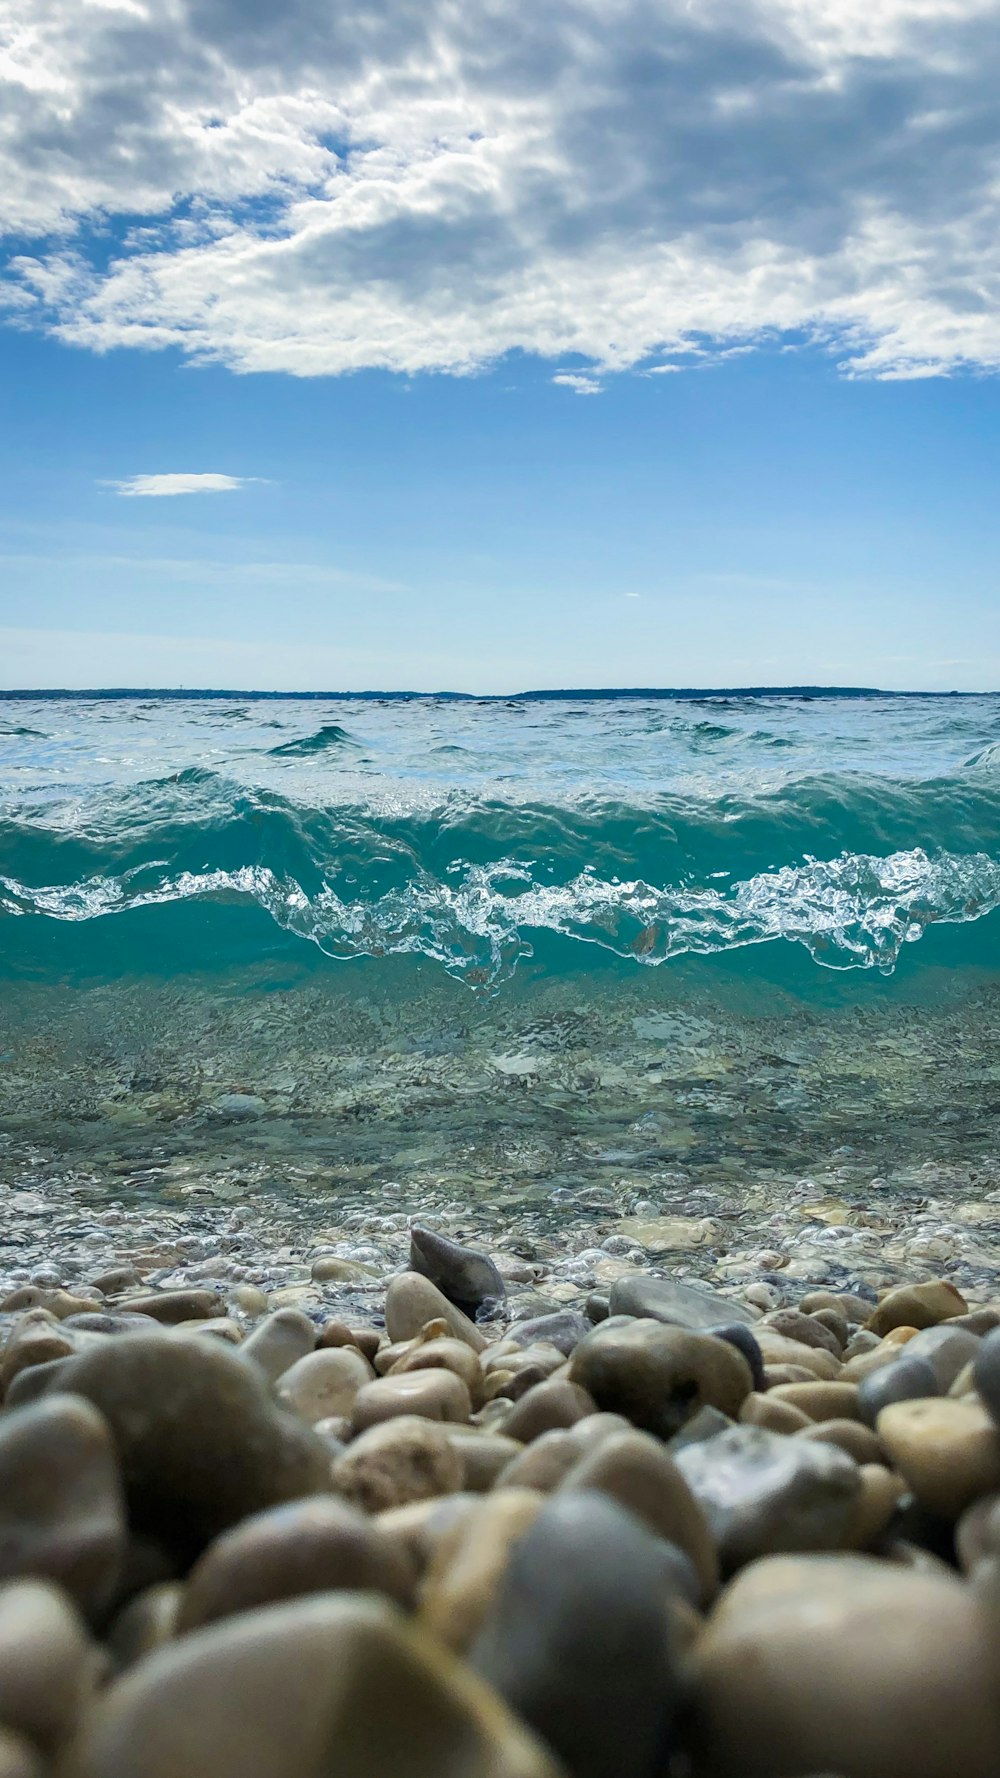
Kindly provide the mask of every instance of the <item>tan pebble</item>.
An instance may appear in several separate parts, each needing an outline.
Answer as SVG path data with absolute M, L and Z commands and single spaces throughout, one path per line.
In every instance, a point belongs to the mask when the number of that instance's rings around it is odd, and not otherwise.
M 300 1359 L 312 1352 L 316 1345 L 316 1330 L 310 1319 L 300 1311 L 292 1308 L 275 1310 L 260 1320 L 244 1342 L 240 1357 L 247 1361 L 251 1360 L 268 1380 L 274 1383 Z
M 505 1431 L 508 1437 L 528 1444 L 545 1432 L 570 1427 L 596 1411 L 596 1405 L 589 1393 L 577 1384 L 563 1379 L 549 1379 L 538 1384 L 520 1397 L 505 1423 Z
M 778 1365 L 794 1365 L 809 1372 L 811 1376 L 821 1380 L 834 1380 L 839 1376 L 841 1367 L 839 1358 L 829 1351 L 803 1345 L 800 1341 L 786 1338 L 769 1329 L 761 1323 L 756 1323 L 753 1332 L 760 1346 L 765 1365 L 768 1369 Z
M 88 1281 L 88 1288 L 103 1296 L 116 1296 L 138 1289 L 142 1283 L 142 1277 L 135 1265 L 123 1264 L 105 1270 Z
M 249 1517 L 213 1541 L 188 1575 L 178 1618 L 178 1631 L 185 1631 L 220 1618 L 310 1593 L 345 1589 L 378 1592 L 406 1605 L 412 1600 L 413 1568 L 380 1535 L 376 1522 L 338 1498 L 319 1496 Z
M 47 1752 L 54 1752 L 74 1730 L 92 1695 L 99 1674 L 98 1652 L 87 1636 L 82 1620 L 60 1589 L 46 1582 L 22 1579 L 0 1587 L 0 1724 Z
M 422 1585 L 419 1613 L 421 1621 L 453 1651 L 464 1654 L 474 1640 L 494 1599 L 513 1547 L 534 1522 L 546 1496 L 530 1490 L 499 1488 L 483 1499 L 480 1510 L 443 1537 L 432 1557 Z
M 838 1774 L 856 1778 L 994 1778 L 1000 1764 L 1000 1707 L 995 1678 L 994 1643 L 970 1589 L 948 1575 L 917 1574 L 864 1556 L 767 1557 L 743 1571 L 726 1592 L 693 1652 L 692 1696 L 694 1766 L 700 1778 L 790 1778 L 790 1774 Z
M 955 1528 L 955 1549 L 964 1572 L 969 1575 L 983 1561 L 995 1559 L 1000 1553 L 1000 1494 L 992 1493 L 981 1496 L 966 1509 Z
M 468 1424 L 471 1411 L 469 1392 L 464 1382 L 451 1369 L 422 1369 L 407 1373 L 396 1372 L 368 1383 L 358 1390 L 351 1411 L 351 1424 L 356 1433 L 380 1423 L 396 1417 L 418 1415 L 426 1420 Z M 336 1356 L 347 1356 L 344 1351 Z
M 8 1729 L 0 1727 L 0 1778 L 44 1778 L 45 1769 L 39 1753 L 27 1740 Z
M 463 1465 L 461 1457 L 450 1445 L 443 1425 L 412 1416 L 395 1418 L 372 1427 L 354 1440 L 332 1466 L 333 1487 L 368 1512 L 375 1512 L 440 1495 L 458 1492 L 462 1487 Z
M 907 1494 L 906 1484 L 901 1477 L 880 1463 L 861 1463 L 860 1469 L 862 1486 L 856 1505 L 856 1516 L 845 1540 L 847 1548 L 857 1551 L 868 1549 L 879 1538 L 883 1536 L 900 1504 Z
M 1000 1434 L 990 1415 L 977 1402 L 944 1398 L 928 1398 L 892 1403 L 878 1415 L 875 1431 L 893 1464 L 905 1478 L 920 1503 L 943 1517 L 955 1519 L 976 1497 L 1000 1489 Z
M 466 1343 L 451 1337 L 444 1337 L 415 1346 L 401 1356 L 385 1375 L 400 1375 L 419 1370 L 440 1368 L 452 1371 L 460 1378 L 467 1389 L 474 1407 L 481 1405 L 483 1393 L 483 1379 L 479 1358 Z
M 177 1640 L 144 1660 L 108 1690 L 74 1747 L 59 1778 L 184 1778 L 330 1778 L 373 1778 L 374 1774 L 406 1774 L 406 1778 L 560 1778 L 554 1760 L 496 1696 L 438 1643 L 386 1603 L 356 1594 L 331 1594 L 242 1614 Z
M 815 1422 L 831 1419 L 857 1418 L 857 1386 L 850 1382 L 809 1382 L 781 1386 L 770 1393 L 772 1399 L 787 1403 L 797 1408 Z
M 218 1292 L 193 1288 L 170 1291 L 153 1291 L 141 1295 L 124 1297 L 115 1306 L 121 1312 L 144 1314 L 169 1326 L 194 1319 L 202 1320 L 225 1314 L 225 1304 Z
M 489 1348 L 480 1356 L 484 1375 L 500 1369 L 516 1374 L 526 1369 L 536 1372 L 543 1378 L 553 1375 L 564 1367 L 566 1358 L 559 1348 L 547 1342 L 534 1342 L 522 1347 L 505 1340 Z
M 208 1337 L 218 1339 L 233 1346 L 242 1344 L 244 1339 L 244 1331 L 238 1323 L 224 1316 L 207 1319 L 194 1319 L 176 1324 L 169 1329 L 174 1337 Z
M 116 1670 L 121 1672 L 165 1643 L 175 1634 L 183 1589 L 178 1582 L 160 1582 L 146 1588 L 133 1597 L 113 1621 L 106 1635 L 106 1644 Z
M 444 1319 L 453 1334 L 467 1343 L 476 1352 L 481 1352 L 487 1344 L 485 1337 L 472 1321 L 450 1303 L 431 1281 L 418 1273 L 408 1272 L 391 1278 L 386 1292 L 385 1311 L 386 1327 L 389 1338 L 393 1343 L 412 1339 L 430 1320 Z
M 485 1403 L 483 1407 L 477 1410 L 471 1418 L 473 1424 L 481 1430 L 488 1431 L 502 1432 L 505 1424 L 513 1408 L 513 1402 L 503 1397 L 499 1397 L 491 1401 Z
M 885 1346 L 904 1346 L 915 1337 L 920 1330 L 912 1326 L 898 1326 L 893 1328 L 883 1336 Z
M 790 1403 L 777 1399 L 772 1392 L 764 1393 L 754 1392 L 743 1402 L 738 1418 L 742 1423 L 760 1426 L 774 1432 L 791 1434 L 811 1424 L 809 1416 Z
M 899 1286 L 882 1297 L 866 1325 L 881 1336 L 898 1327 L 912 1327 L 920 1330 L 968 1313 L 969 1306 L 959 1291 L 946 1280 L 938 1279 L 923 1284 Z
M 485 1377 L 483 1389 L 484 1403 L 494 1402 L 501 1397 L 507 1398 L 507 1391 L 515 1382 L 515 1372 L 502 1369 L 495 1369 Z
M 113 1598 L 124 1565 L 127 1531 L 125 1502 L 116 1452 L 109 1427 L 97 1410 L 80 1396 L 54 1394 L 33 1404 L 5 1412 L 0 1419 L 0 1580 L 26 1576 L 58 1582 L 88 1616 L 99 1617 Z
M 793 1309 L 780 1309 L 770 1312 L 755 1328 L 755 1335 L 766 1332 L 776 1333 L 799 1344 L 827 1351 L 838 1357 L 844 1341 L 815 1317 Z M 843 1329 L 846 1336 L 846 1322 Z
M 828 1307 L 810 1312 L 810 1318 L 825 1326 L 833 1334 L 837 1344 L 838 1353 L 842 1354 L 850 1336 L 849 1324 L 847 1318 L 836 1310 Z
M 100 1312 L 105 1306 L 102 1294 L 86 1297 L 58 1288 L 50 1288 L 35 1286 L 24 1286 L 11 1293 L 0 1302 L 0 1315 L 37 1309 L 42 1309 L 59 1321 L 73 1314 Z
M 877 1335 L 872 1333 L 866 1328 L 860 1328 L 851 1336 L 841 1355 L 845 1365 L 854 1358 L 880 1348 L 881 1343 Z
M 948 1395 L 954 1399 L 976 1394 L 974 1371 L 974 1361 L 969 1361 L 959 1372 L 948 1389 Z
M 637 1318 L 623 1325 L 609 1319 L 578 1343 L 571 1357 L 571 1379 L 587 1390 L 600 1409 L 623 1413 L 634 1425 L 666 1438 L 678 1429 L 704 1404 L 735 1416 L 752 1387 L 752 1374 L 746 1358 L 724 1340 L 686 1331 L 650 1318 Z
M 422 1577 L 436 1548 L 457 1523 L 469 1520 L 479 1509 L 482 1498 L 480 1494 L 461 1491 L 392 1508 L 378 1514 L 376 1520 L 380 1536 L 408 1562 L 416 1582 Z
M 814 1372 L 796 1364 L 782 1364 L 778 1365 L 764 1365 L 764 1387 L 766 1393 L 773 1389 L 790 1383 L 811 1383 L 816 1380 Z
M 523 1447 L 517 1440 L 499 1433 L 482 1432 L 478 1428 L 457 1426 L 448 1429 L 449 1443 L 461 1456 L 464 1469 L 462 1487 L 475 1494 L 488 1491 L 508 1464 L 521 1454 Z
M 280 1375 L 276 1386 L 277 1400 L 309 1424 L 340 1414 L 350 1415 L 360 1388 L 372 1382 L 372 1368 L 360 1353 L 349 1348 L 316 1350 L 299 1359 Z
M 318 1283 L 330 1282 L 355 1283 L 373 1282 L 379 1278 L 378 1270 L 368 1265 L 335 1256 L 324 1256 L 316 1259 L 311 1266 L 311 1277 L 313 1282 Z
M 561 1489 L 597 1489 L 623 1505 L 659 1536 L 676 1545 L 688 1556 L 696 1572 L 703 1602 L 713 1598 L 719 1579 L 718 1559 L 706 1517 L 679 1470 L 664 1447 L 650 1435 L 632 1430 L 610 1435 L 579 1459 L 560 1484 Z
M 245 1285 L 237 1285 L 231 1289 L 226 1304 L 227 1309 L 233 1308 L 255 1320 L 267 1313 L 267 1295 L 255 1286 Z
M 879 1441 L 874 1431 L 857 1420 L 836 1417 L 817 1423 L 809 1422 L 798 1435 L 811 1441 L 832 1444 L 844 1451 L 862 1465 L 884 1463 L 884 1455 Z
M 872 1311 L 872 1304 L 860 1297 L 849 1293 L 841 1293 L 824 1290 L 817 1290 L 808 1293 L 802 1298 L 798 1306 L 802 1312 L 809 1314 L 831 1310 L 848 1323 L 864 1323 Z
M 886 1365 L 891 1363 L 900 1357 L 900 1349 L 881 1339 L 874 1349 L 864 1351 L 846 1360 L 843 1366 L 840 1380 L 845 1382 L 859 1383 Z
M 15 1325 L 7 1340 L 0 1363 L 0 1392 L 5 1395 L 14 1379 L 23 1370 L 71 1356 L 77 1349 L 70 1335 L 61 1331 L 58 1322 L 45 1311 L 27 1311 Z
M 586 1451 L 594 1449 L 607 1438 L 632 1429 L 629 1422 L 619 1415 L 598 1413 L 587 1417 L 572 1428 L 554 1431 L 540 1435 L 501 1474 L 502 1485 L 534 1488 L 544 1492 L 553 1491 Z

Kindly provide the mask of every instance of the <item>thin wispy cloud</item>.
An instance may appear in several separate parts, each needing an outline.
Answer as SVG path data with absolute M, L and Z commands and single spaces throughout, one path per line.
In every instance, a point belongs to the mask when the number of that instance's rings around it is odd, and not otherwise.
M 102 483 L 120 496 L 154 498 L 225 493 L 239 490 L 252 479 L 214 473 L 165 473 L 138 475 L 122 480 L 112 480 Z
M 600 380 L 590 375 L 577 373 L 567 373 L 556 373 L 551 379 L 553 384 L 570 388 L 578 395 L 595 395 L 601 393 L 603 386 Z
M 470 373 L 515 350 L 581 365 L 595 377 L 678 356 L 792 338 L 823 343 L 852 375 L 903 378 L 1000 367 L 1000 41 L 995 0 L 642 0 L 551 0 L 551 4 L 369 0 L 345 9 L 312 0 L 178 0 L 170 7 L 53 0 L 0 0 L 0 222 L 12 246 L 0 308 L 14 327 L 39 326 L 80 347 L 171 349 L 238 370 L 323 376 L 369 367 Z

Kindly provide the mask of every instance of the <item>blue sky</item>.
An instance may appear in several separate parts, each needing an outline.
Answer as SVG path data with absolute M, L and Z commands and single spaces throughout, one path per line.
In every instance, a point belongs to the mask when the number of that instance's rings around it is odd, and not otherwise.
M 440 10 L 448 55 L 429 63 L 429 14 L 369 4 L 354 39 L 318 0 L 183 3 L 168 37 L 157 0 L 70 9 L 67 0 L 0 0 L 12 50 L 0 57 L 0 686 L 143 684 L 339 689 L 824 682 L 938 688 L 1000 688 L 1000 571 L 995 476 L 1000 429 L 1000 267 L 995 188 L 996 11 L 968 0 L 750 1 L 742 9 L 619 0 L 613 28 L 581 0 L 524 15 L 525 36 L 508 44 L 487 4 Z

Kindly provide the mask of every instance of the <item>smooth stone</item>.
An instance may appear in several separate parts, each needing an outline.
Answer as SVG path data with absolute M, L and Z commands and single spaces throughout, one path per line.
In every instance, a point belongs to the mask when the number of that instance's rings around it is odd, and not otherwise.
M 833 1309 L 826 1308 L 811 1312 L 810 1318 L 822 1325 L 833 1334 L 836 1341 L 839 1354 L 841 1355 L 850 1338 L 850 1325 L 844 1315 Z
M 613 1434 L 582 1455 L 560 1484 L 560 1490 L 593 1489 L 607 1495 L 638 1518 L 658 1536 L 678 1546 L 690 1559 L 697 1577 L 700 1597 L 703 1604 L 713 1597 L 719 1582 L 718 1558 L 705 1516 L 679 1468 L 660 1442 L 648 1434 L 631 1430 Z
M 449 1443 L 462 1459 L 463 1467 L 462 1489 L 476 1493 L 486 1492 L 494 1485 L 503 1470 L 522 1453 L 523 1447 L 516 1439 L 497 1433 L 480 1432 L 477 1428 L 455 1426 L 448 1429 Z
M 843 1344 L 831 1330 L 815 1319 L 794 1309 L 781 1309 L 768 1314 L 759 1325 L 761 1330 L 768 1329 L 780 1336 L 811 1347 L 823 1349 L 838 1358 Z
M 114 1341 L 74 1358 L 59 1377 L 60 1388 L 89 1399 L 108 1421 L 118 1454 L 133 1527 L 192 1553 L 213 1536 L 249 1513 L 328 1488 L 329 1459 L 324 1446 L 295 1417 L 279 1414 L 257 1369 L 224 1346 L 151 1334 Z
M 842 1367 L 840 1357 L 822 1347 L 807 1346 L 798 1340 L 792 1340 L 758 1322 L 755 1333 L 768 1373 L 775 1366 L 794 1366 L 820 1381 L 831 1381 L 840 1378 Z
M 764 1393 L 753 1392 L 743 1402 L 738 1416 L 740 1423 L 762 1427 L 777 1434 L 792 1434 L 813 1424 L 808 1415 L 793 1404 L 777 1399 L 772 1392 Z
M 412 1600 L 412 1571 L 396 1550 L 384 1540 L 371 1520 L 339 1498 L 318 1496 L 251 1516 L 213 1541 L 188 1575 L 178 1619 L 178 1630 L 185 1631 L 230 1615 L 313 1593 L 345 1590 L 377 1592 L 407 1606 Z
M 586 1300 L 584 1312 L 588 1321 L 595 1324 L 607 1319 L 610 1313 L 610 1302 L 609 1295 L 603 1292 L 592 1292 Z
M 402 1374 L 397 1372 L 370 1382 L 358 1390 L 351 1411 L 351 1422 L 354 1432 L 361 1432 L 379 1423 L 403 1416 L 419 1416 L 430 1421 L 468 1424 L 472 1409 L 470 1395 L 465 1383 L 449 1369 L 424 1369 Z
M 386 1329 L 391 1342 L 407 1341 L 417 1336 L 429 1321 L 444 1319 L 453 1335 L 463 1340 L 477 1353 L 485 1348 L 487 1340 L 475 1324 L 448 1300 L 429 1279 L 412 1271 L 397 1275 L 390 1280 L 386 1293 L 385 1308 Z
M 25 1286 L 8 1295 L 0 1304 L 0 1315 L 21 1311 L 42 1309 L 60 1321 L 78 1313 L 100 1310 L 101 1300 L 92 1296 L 85 1297 L 59 1288 L 53 1289 L 35 1286 Z
M 808 1383 L 816 1380 L 814 1372 L 802 1366 L 787 1364 L 765 1365 L 763 1388 L 766 1393 L 785 1384 L 798 1383 Z
M 982 1337 L 979 1350 L 973 1361 L 973 1376 L 977 1392 L 996 1422 L 1000 1425 L 1000 1328 Z
M 0 1727 L 0 1778 L 44 1778 L 45 1770 L 39 1753 L 27 1740 L 8 1729 Z
M 264 1315 L 268 1308 L 267 1294 L 255 1286 L 241 1284 L 232 1287 L 226 1305 L 255 1320 Z
M 394 1361 L 385 1375 L 396 1376 L 431 1369 L 443 1369 L 454 1373 L 461 1380 L 468 1392 L 473 1406 L 481 1406 L 483 1393 L 483 1374 L 479 1357 L 463 1342 L 448 1335 L 417 1344 Z
M 252 1361 L 272 1385 L 297 1362 L 312 1352 L 317 1344 L 316 1328 L 308 1316 L 295 1308 L 275 1310 L 260 1320 L 242 1344 L 241 1357 L 246 1361 Z
M 496 1265 L 486 1255 L 462 1245 L 416 1223 L 410 1230 L 410 1269 L 428 1278 L 456 1306 L 473 1317 L 486 1300 L 503 1300 L 507 1294 L 505 1283 Z
M 688 1445 L 706 1441 L 729 1429 L 733 1423 L 732 1418 L 707 1404 L 698 1410 L 669 1441 L 670 1455 L 676 1455 L 677 1451 Z
M 543 1378 L 564 1370 L 567 1360 L 558 1347 L 549 1342 L 536 1341 L 519 1346 L 507 1337 L 503 1340 L 492 1344 L 482 1353 L 480 1361 L 484 1375 L 487 1379 L 500 1368 L 514 1375 L 526 1370 L 541 1373 Z
M 16 1323 L 7 1340 L 0 1358 L 0 1392 L 6 1398 L 16 1377 L 26 1369 L 72 1357 L 78 1349 L 75 1336 L 66 1333 L 57 1321 L 45 1311 L 29 1311 Z
M 149 1333 L 161 1325 L 148 1315 L 127 1313 L 109 1309 L 102 1309 L 95 1312 L 75 1314 L 66 1318 L 64 1326 L 67 1333 L 78 1330 L 115 1337 L 137 1332 Z
M 45 1581 L 17 1580 L 0 1587 L 0 1723 L 7 1730 L 24 1737 L 44 1753 L 53 1754 L 71 1735 L 93 1692 L 98 1676 L 98 1655 L 76 1610 L 61 1590 Z
M 543 1433 L 529 1445 L 502 1471 L 500 1480 L 504 1486 L 533 1488 L 543 1492 L 553 1491 L 579 1460 L 584 1451 L 592 1448 L 616 1432 L 631 1430 L 630 1423 L 621 1416 L 596 1413 L 585 1418 L 574 1427 Z
M 592 1330 L 592 1323 L 584 1316 L 573 1310 L 560 1310 L 515 1323 L 508 1331 L 505 1339 L 515 1346 L 521 1347 L 542 1343 L 554 1346 L 564 1357 L 568 1357 L 580 1342 Z
M 704 1513 L 725 1574 L 758 1557 L 773 1552 L 827 1550 L 842 1547 L 851 1524 L 861 1483 L 857 1464 L 839 1449 L 749 1426 L 736 1426 L 709 1441 L 684 1448 L 674 1458 Z
M 309 1424 L 340 1415 L 351 1416 L 358 1393 L 373 1381 L 372 1368 L 360 1353 L 349 1348 L 314 1350 L 296 1361 L 279 1377 L 276 1387 L 276 1400 Z
M 886 1293 L 868 1319 L 867 1326 L 872 1331 L 882 1336 L 899 1327 L 928 1328 L 955 1317 L 967 1314 L 970 1307 L 958 1290 L 945 1280 L 939 1279 L 921 1284 L 900 1286 Z
M 857 1386 L 851 1383 L 817 1381 L 809 1383 L 797 1383 L 776 1387 L 769 1392 L 771 1398 L 794 1406 L 815 1422 L 826 1420 L 857 1417 Z
M 983 1561 L 995 1558 L 1000 1552 L 1000 1492 L 978 1497 L 964 1512 L 955 1528 L 954 1539 L 956 1552 L 964 1573 L 969 1574 Z
M 98 1618 L 112 1600 L 123 1565 L 127 1536 L 124 1495 L 110 1428 L 96 1409 L 78 1396 L 54 1394 L 32 1405 L 6 1411 L 0 1419 L 0 1580 L 29 1576 L 57 1582 L 88 1617 Z
M 968 1331 L 982 1337 L 1000 1326 L 1000 1309 L 987 1307 L 970 1310 L 968 1314 L 951 1319 L 950 1326 Z
M 225 1302 L 219 1293 L 205 1289 L 192 1288 L 167 1291 L 154 1291 L 139 1296 L 122 1298 L 115 1306 L 121 1312 L 146 1315 L 164 1324 L 175 1325 L 188 1320 L 202 1320 L 225 1315 Z
M 545 1495 L 526 1489 L 499 1488 L 482 1500 L 478 1510 L 460 1520 L 441 1538 L 431 1557 L 422 1583 L 419 1613 L 421 1622 L 456 1653 L 465 1654 L 478 1634 L 491 1607 L 515 1545 L 532 1526 L 544 1503 Z
M 324 1324 L 318 1336 L 317 1345 L 321 1348 L 347 1346 L 355 1346 L 373 1365 L 382 1343 L 382 1337 L 377 1329 L 369 1327 L 349 1327 L 337 1320 L 330 1320 Z
M 59 1778 L 333 1778 L 382 1778 L 405 1773 L 407 1778 L 561 1778 L 553 1759 L 496 1696 L 434 1639 L 419 1632 L 386 1602 L 352 1594 L 322 1594 L 227 1619 L 171 1643 L 140 1663 L 111 1687 L 88 1718 Z
M 957 1518 L 975 1498 L 1000 1489 L 1000 1433 L 990 1414 L 975 1400 L 936 1399 L 900 1401 L 883 1408 L 875 1425 L 878 1437 L 893 1463 L 906 1480 L 920 1504 L 932 1512 L 949 1519 Z
M 883 1540 L 907 1495 L 906 1482 L 880 1460 L 876 1463 L 864 1462 L 860 1465 L 861 1488 L 847 1541 L 847 1547 L 854 1551 L 869 1550 Z
M 370 1282 L 378 1278 L 379 1274 L 373 1267 L 336 1256 L 320 1256 L 312 1263 L 310 1273 L 312 1283 L 341 1283 L 345 1284 Z
M 656 1320 L 692 1331 L 706 1331 L 735 1323 L 756 1324 L 757 1318 L 748 1307 L 703 1286 L 699 1287 L 673 1280 L 653 1278 L 642 1274 L 632 1274 L 615 1281 L 609 1293 L 609 1311 L 612 1316 L 621 1314 Z
M 940 1393 L 946 1394 L 965 1366 L 975 1361 L 982 1343 L 981 1338 L 966 1329 L 956 1327 L 952 1321 L 919 1332 L 907 1344 L 904 1356 L 907 1360 L 922 1359 L 929 1363 L 936 1379 Z
M 818 1423 L 811 1423 L 797 1432 L 796 1436 L 819 1443 L 828 1443 L 844 1451 L 860 1465 L 881 1463 L 885 1460 L 881 1445 L 875 1433 L 860 1421 L 848 1418 L 832 1418 Z
M 181 1584 L 174 1581 L 161 1581 L 148 1586 L 131 1598 L 115 1618 L 106 1634 L 106 1645 L 116 1672 L 122 1672 L 175 1636 L 183 1591 Z
M 706 1403 L 728 1414 L 736 1414 L 753 1385 L 748 1361 L 726 1342 L 654 1320 L 637 1318 L 625 1326 L 599 1325 L 577 1347 L 570 1362 L 570 1378 L 587 1390 L 600 1409 L 623 1413 L 633 1424 L 666 1439 Z
M 843 1293 L 826 1290 L 818 1290 L 805 1293 L 798 1305 L 799 1310 L 807 1315 L 831 1310 L 850 1324 L 864 1324 L 872 1312 L 875 1303 L 852 1293 Z
M 693 1753 L 697 1778 L 803 1778 L 807 1774 L 835 1774 L 851 1778 L 993 1778 L 1000 1765 L 1000 1708 L 995 1675 L 995 1642 L 969 1588 L 951 1577 L 913 1573 L 864 1556 L 767 1558 L 742 1573 L 723 1596 L 693 1652 Z
M 122 1265 L 103 1271 L 89 1281 L 90 1287 L 105 1296 L 118 1296 L 141 1288 L 142 1278 L 139 1272 L 132 1266 Z
M 59 1378 L 71 1361 L 71 1354 L 27 1367 L 19 1371 L 10 1384 L 4 1398 L 4 1410 L 8 1411 L 35 1402 L 59 1387 Z
M 736 1348 L 747 1361 L 750 1366 L 754 1390 L 761 1390 L 764 1386 L 764 1361 L 759 1343 L 750 1327 L 738 1322 L 713 1327 L 706 1330 L 713 1337 L 723 1339 Z
M 564 1378 L 555 1378 L 538 1384 L 519 1399 L 505 1422 L 505 1435 L 527 1445 L 547 1431 L 569 1428 L 596 1411 L 596 1404 L 588 1392 L 579 1385 Z
M 509 1556 L 498 1594 L 469 1653 L 469 1662 L 560 1757 L 574 1778 L 650 1778 L 657 1760 L 665 1758 L 680 1685 L 669 1636 L 667 1606 L 672 1592 L 670 1550 L 618 1504 L 593 1491 L 572 1490 L 548 1500 Z
M 244 1333 L 239 1323 L 224 1315 L 217 1318 L 189 1320 L 170 1326 L 167 1330 L 173 1338 L 208 1338 L 226 1343 L 231 1346 L 243 1345 Z
M 907 1353 L 874 1370 L 858 1383 L 857 1406 L 859 1418 L 873 1429 L 883 1408 L 897 1402 L 935 1397 L 940 1393 L 937 1379 L 928 1360 L 920 1357 L 913 1358 Z
M 331 1472 L 333 1487 L 349 1500 L 371 1513 L 458 1491 L 462 1488 L 463 1462 L 449 1442 L 444 1425 L 415 1417 L 397 1417 L 375 1426 L 357 1437 L 335 1462 Z
M 451 1535 L 453 1526 L 472 1518 L 481 1504 L 482 1495 L 461 1491 L 442 1496 L 417 1501 L 379 1513 L 376 1520 L 380 1536 L 408 1563 L 417 1583 L 421 1579 L 441 1542 Z

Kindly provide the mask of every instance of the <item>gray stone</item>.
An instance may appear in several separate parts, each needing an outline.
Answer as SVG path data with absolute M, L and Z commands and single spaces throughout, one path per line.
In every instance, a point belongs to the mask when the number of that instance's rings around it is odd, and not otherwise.
M 553 1313 L 535 1317 L 515 1323 L 508 1331 L 506 1338 L 522 1348 L 540 1342 L 555 1346 L 565 1356 L 569 1356 L 581 1340 L 592 1331 L 592 1324 L 587 1318 L 572 1310 L 560 1310 Z
M 703 1331 L 737 1322 L 753 1325 L 758 1318 L 744 1305 L 702 1286 L 696 1286 L 669 1279 L 661 1279 L 639 1274 L 618 1279 L 612 1286 L 609 1297 L 609 1309 L 612 1316 L 623 1314 L 654 1319 L 693 1331 Z
M 982 1342 L 981 1337 L 966 1329 L 955 1327 L 953 1323 L 947 1322 L 919 1332 L 902 1348 L 905 1360 L 922 1359 L 929 1363 L 937 1381 L 939 1391 L 943 1394 L 948 1391 L 966 1364 L 974 1361 Z
M 429 1278 L 452 1303 L 473 1317 L 486 1300 L 503 1300 L 506 1296 L 506 1286 L 494 1262 L 486 1256 L 419 1225 L 412 1225 L 410 1232 L 411 1240 L 410 1269 Z
M 849 1534 L 863 1480 L 857 1463 L 837 1447 L 774 1433 L 755 1426 L 739 1425 L 707 1441 L 670 1452 L 706 1516 L 724 1571 L 730 1573 L 756 1557 L 769 1553 L 832 1550 L 843 1546 Z
M 127 1533 L 124 1495 L 111 1434 L 106 1422 L 90 1403 L 71 1395 L 53 1395 L 37 1403 L 7 1412 L 0 1419 L 0 1579 L 28 1576 L 49 1579 L 60 1584 L 88 1616 L 98 1618 L 111 1601 L 123 1566 Z
M 547 1502 L 532 1525 L 514 1546 L 496 1597 L 470 1653 L 469 1661 L 564 1761 L 573 1778 L 649 1778 L 658 1757 L 663 1757 L 678 1695 L 678 1681 L 669 1640 L 667 1606 L 672 1593 L 670 1551 L 630 1513 L 597 1492 L 564 1493 Z
M 734 1417 L 752 1388 L 752 1374 L 746 1359 L 728 1342 L 651 1319 L 636 1318 L 623 1325 L 609 1322 L 598 1325 L 574 1351 L 570 1364 L 570 1378 L 587 1390 L 601 1410 L 623 1413 L 633 1424 L 662 1438 L 671 1437 L 705 1402 Z
M 313 1352 L 317 1343 L 317 1329 L 304 1313 L 293 1308 L 275 1310 L 257 1324 L 241 1346 L 241 1357 L 254 1363 L 273 1384 L 299 1360 Z
M 980 1397 L 995 1421 L 1000 1425 L 1000 1327 L 986 1334 L 982 1339 L 973 1363 L 973 1378 Z
M 903 1355 L 869 1374 L 859 1382 L 857 1396 L 857 1409 L 860 1419 L 873 1429 L 878 1416 L 884 1407 L 896 1402 L 936 1396 L 940 1393 L 937 1378 L 928 1359 L 919 1357 L 911 1358 L 904 1349 Z

